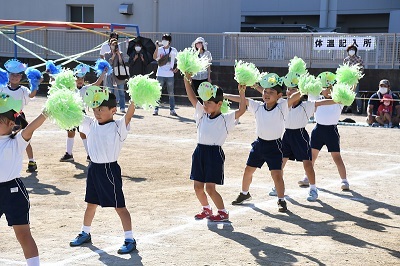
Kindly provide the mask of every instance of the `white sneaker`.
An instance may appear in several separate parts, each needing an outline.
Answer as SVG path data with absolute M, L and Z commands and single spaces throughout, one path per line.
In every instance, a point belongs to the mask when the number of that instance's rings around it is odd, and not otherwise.
M 304 186 L 308 187 L 309 185 L 309 181 L 307 176 L 306 175 L 303 179 L 303 180 L 298 181 L 298 185 L 301 187 Z
M 349 185 L 350 184 L 346 181 L 342 181 L 344 182 L 341 182 L 341 189 L 344 190 L 350 190 Z
M 274 186 L 269 193 L 269 196 L 277 196 L 276 188 Z
M 318 191 L 315 189 L 310 189 L 309 193 L 309 197 L 308 195 L 307 200 L 311 202 L 315 202 L 318 198 Z

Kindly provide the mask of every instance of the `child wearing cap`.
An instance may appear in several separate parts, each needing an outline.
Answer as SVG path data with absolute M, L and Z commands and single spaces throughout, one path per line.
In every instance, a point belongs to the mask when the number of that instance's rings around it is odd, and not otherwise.
M 133 237 L 131 220 L 131 216 L 125 205 L 125 201 L 122 186 L 121 169 L 117 161 L 123 143 L 126 139 L 130 128 L 130 122 L 135 110 L 134 103 L 130 104 L 125 115 L 121 119 L 115 120 L 113 117 L 117 110 L 117 105 L 116 96 L 106 90 L 94 86 L 87 89 L 85 97 L 86 105 L 89 101 L 93 110 L 95 118 L 85 116 L 83 123 L 80 127 L 82 132 L 87 136 L 88 144 L 88 150 L 91 161 L 88 168 L 85 199 L 87 206 L 84 216 L 82 230 L 75 239 L 70 242 L 70 246 L 79 246 L 85 243 L 91 242 L 91 226 L 98 204 L 102 207 L 110 207 L 115 209 L 120 218 L 124 232 L 125 239 L 124 243 L 118 251 L 119 255 L 129 253 L 136 249 L 136 242 Z
M 0 165 L 0 217 L 4 214 L 10 227 L 11 225 L 22 248 L 28 266 L 36 266 L 40 264 L 39 259 L 38 249 L 30 230 L 29 211 L 30 207 L 29 196 L 25 187 L 20 177 L 20 173 L 22 169 L 23 153 L 29 143 L 34 131 L 43 124 L 46 118 L 43 114 L 40 115 L 20 131 L 13 133 L 13 129 L 15 125 L 18 112 L 20 111 L 23 100 L 15 100 L 12 96 L 2 93 L 0 99 L 2 101 L 0 113 L 0 152 L 1 156 Z M 9 105 L 12 101 L 17 102 L 18 107 Z
M 85 85 L 85 77 L 88 72 L 90 72 L 90 67 L 84 64 L 80 64 L 74 68 L 74 72 L 75 78 L 76 76 L 76 80 L 77 94 L 78 92 L 83 100 L 87 88 L 91 86 L 100 86 L 107 72 L 107 69 L 105 69 L 95 82 L 89 85 Z M 79 131 L 79 127 L 78 127 L 71 130 L 67 130 L 66 151 L 64 155 L 60 158 L 60 162 L 74 162 L 73 152 L 72 154 L 74 143 L 75 131 L 78 131 L 83 142 L 87 155 L 86 161 L 90 163 L 90 157 L 88 154 L 87 142 L 86 135 Z M 86 114 L 85 110 L 82 111 Z
M 184 78 L 185 88 L 189 99 L 195 110 L 195 117 L 197 128 L 197 146 L 192 156 L 192 163 L 190 179 L 194 181 L 194 189 L 197 197 L 202 207 L 202 211 L 195 215 L 195 219 L 201 219 L 208 218 L 212 221 L 225 221 L 229 220 L 229 214 L 224 205 L 223 199 L 216 189 L 216 185 L 223 185 L 224 181 L 224 166 L 225 156 L 221 147 L 229 134 L 237 123 L 237 119 L 244 114 L 246 106 L 245 99 L 245 91 L 246 87 L 243 85 L 238 85 L 240 101 L 239 110 L 225 114 L 221 114 L 221 107 L 223 103 L 223 93 L 222 89 L 206 82 L 199 86 L 207 91 L 206 96 L 202 96 L 203 104 L 198 101 L 189 81 L 190 75 L 186 73 Z M 205 190 L 211 198 L 218 210 L 217 214 L 213 215 Z M 199 90 L 199 94 L 203 95 Z
M 29 103 L 31 98 L 35 97 L 37 92 L 38 87 L 33 89 L 32 91 L 26 87 L 22 85 L 20 85 L 23 74 L 27 67 L 27 65 L 16 59 L 9 59 L 4 65 L 9 74 L 9 84 L 5 87 L 0 88 L 0 93 L 4 93 L 12 97 L 17 100 L 22 100 L 22 107 L 17 117 L 15 122 L 16 128 L 22 129 L 26 127 L 28 123 L 25 118 L 25 115 L 23 111 L 25 105 Z M 32 146 L 29 142 L 26 148 L 26 152 L 29 160 L 28 165 L 26 172 L 35 172 L 37 169 L 37 164 L 34 158 Z
M 380 125 L 385 127 L 386 128 L 391 128 L 392 124 L 391 119 L 393 111 L 393 107 L 392 105 L 393 99 L 391 95 L 389 94 L 385 94 L 382 99 L 381 102 L 382 102 L 379 107 L 377 113 L 376 120 Z

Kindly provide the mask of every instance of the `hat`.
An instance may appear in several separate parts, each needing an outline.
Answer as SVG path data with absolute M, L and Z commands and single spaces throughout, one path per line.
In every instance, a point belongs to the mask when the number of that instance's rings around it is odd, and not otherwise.
M 108 89 L 101 88 L 97 86 L 91 86 L 86 89 L 84 97 L 84 101 L 87 106 L 91 108 L 96 108 L 100 106 L 105 106 L 104 102 L 109 100 L 109 96 L 111 95 L 108 90 Z M 115 102 L 115 107 L 116 105 L 116 100 L 114 100 Z
M 110 92 L 109 95 L 108 99 L 103 100 L 103 102 L 99 105 L 102 106 L 106 106 L 112 108 L 117 106 L 117 102 L 115 94 L 114 94 Z
M 390 86 L 390 84 L 389 80 L 385 79 L 383 79 L 378 83 L 380 84 L 384 84 L 388 86 Z
M 221 88 L 208 82 L 203 82 L 199 85 L 198 89 L 198 93 L 200 98 L 204 101 L 213 101 L 217 103 L 220 101 L 223 101 L 223 92 Z
M 203 45 L 204 50 L 207 50 L 207 46 L 208 44 L 203 37 L 200 37 L 196 38 L 196 40 L 192 43 L 192 47 L 195 48 L 195 45 L 198 43 L 202 43 Z
M 22 100 L 17 100 L 15 99 L 11 96 L 7 94 L 3 93 L 1 93 L 0 96 L 0 113 L 6 113 L 12 110 L 15 112 L 17 112 L 21 111 L 22 107 Z
M 25 71 L 27 67 L 27 64 L 23 64 L 22 62 L 17 59 L 9 59 L 9 60 L 5 62 L 4 66 L 9 73 L 20 73 Z
M 274 89 L 278 91 L 278 93 L 282 92 L 282 87 L 281 87 L 283 83 L 283 78 L 279 77 L 280 76 L 275 73 L 268 73 L 264 75 L 263 75 L 260 81 L 260 85 L 264 88 L 269 88 Z
M 389 94 L 385 94 L 381 100 L 381 102 L 386 101 L 393 101 L 393 97 Z
M 89 71 L 90 73 L 90 67 L 87 65 L 82 63 L 78 65 L 74 68 L 74 76 L 79 77 L 77 78 L 81 78 L 84 77 Z

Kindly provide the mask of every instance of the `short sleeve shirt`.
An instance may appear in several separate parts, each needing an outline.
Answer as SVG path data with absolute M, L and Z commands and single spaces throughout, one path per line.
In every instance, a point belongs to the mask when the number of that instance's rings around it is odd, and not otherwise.
M 30 102 L 31 98 L 29 96 L 31 92 L 28 88 L 24 86 L 20 86 L 15 89 L 13 89 L 9 86 L 5 86 L 5 87 L 0 88 L 0 93 L 4 93 L 9 95 L 15 99 L 16 100 L 22 100 L 22 110 L 23 110 L 25 105 L 26 105 Z
M 295 106 L 290 107 L 288 117 L 285 122 L 285 128 L 290 129 L 298 129 L 303 128 L 308 124 L 310 117 L 312 117 L 314 113 L 315 109 L 315 101 L 301 101 L 300 103 Z
M 338 121 L 339 121 L 342 110 L 344 106 L 340 104 L 335 104 L 331 105 L 325 105 L 317 107 L 316 111 L 315 112 L 315 119 L 318 124 L 325 125 L 337 125 Z
M 14 138 L 11 138 L 10 135 L 6 135 L 0 136 L 0 183 L 7 182 L 12 180 L 18 177 L 20 177 L 20 173 L 22 169 L 23 155 L 29 142 L 24 140 L 22 136 L 21 131 L 16 134 Z

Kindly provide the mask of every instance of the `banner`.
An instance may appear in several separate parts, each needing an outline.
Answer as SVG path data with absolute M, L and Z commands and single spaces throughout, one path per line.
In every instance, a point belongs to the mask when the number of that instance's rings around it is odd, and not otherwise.
M 358 50 L 375 50 L 375 37 L 367 37 L 314 37 L 313 48 L 315 50 L 341 50 L 345 49 L 350 45 L 354 44 Z

